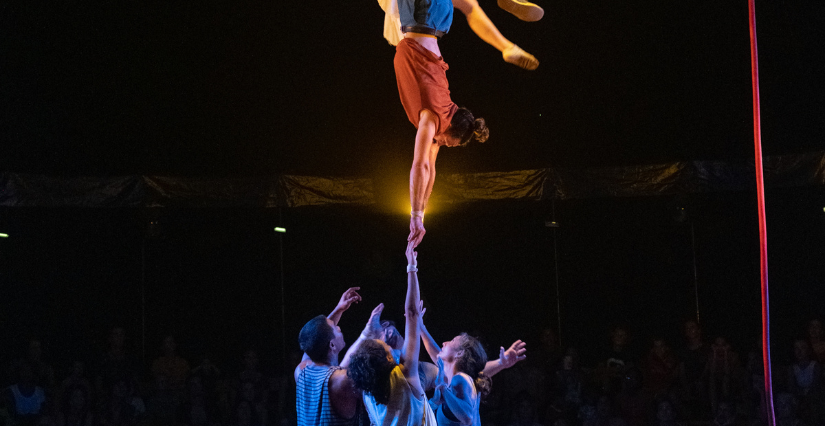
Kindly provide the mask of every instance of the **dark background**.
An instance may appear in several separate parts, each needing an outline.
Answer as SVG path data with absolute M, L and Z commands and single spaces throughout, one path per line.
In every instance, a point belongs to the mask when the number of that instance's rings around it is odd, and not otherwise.
M 0 171 L 73 176 L 156 174 L 176 176 L 263 176 L 280 173 L 371 177 L 397 189 L 402 205 L 415 132 L 399 105 L 391 62 L 394 49 L 381 38 L 383 13 L 374 1 L 315 5 L 311 2 L 191 1 L 104 2 L 75 0 L 63 2 L 13 1 L 0 8 Z M 167 210 L 160 216 L 161 236 L 144 241 L 148 213 L 140 210 L 1 209 L 0 226 L 13 237 L 0 241 L 2 357 L 17 357 L 28 335 L 42 336 L 48 355 L 64 364 L 99 350 L 112 323 L 125 324 L 135 351 L 141 351 L 141 282 L 146 282 L 146 356 L 155 357 L 163 333 L 176 333 L 190 362 L 207 351 L 225 362 L 236 360 L 247 345 L 262 348 L 271 366 L 280 365 L 281 342 L 279 237 L 271 227 L 284 223 L 287 349 L 292 350 L 299 327 L 311 315 L 329 312 L 346 286 L 361 285 L 365 301 L 345 316 L 344 329 L 350 342 L 376 302 L 388 302 L 388 315 L 398 317 L 404 283 L 402 242 L 407 228 L 403 205 L 396 210 L 345 207 L 284 210 L 282 222 L 276 210 Z M 477 38 L 460 15 L 440 47 L 448 63 L 453 100 L 487 119 L 493 135 L 487 144 L 441 152 L 438 173 L 638 164 L 693 159 L 741 159 L 753 154 L 747 2 L 595 1 L 542 2 L 547 14 L 539 23 L 522 23 L 485 0 L 480 4 L 506 36 L 543 61 L 532 73 L 502 62 L 500 54 Z M 694 221 L 702 321 L 709 337 L 724 333 L 743 351 L 755 345 L 759 335 L 758 242 L 754 192 L 634 199 L 594 199 L 555 203 L 562 339 L 592 352 L 604 341 L 611 323 L 629 322 L 639 345 L 656 333 L 678 341 L 680 320 L 694 313 L 690 220 Z M 422 287 L 436 337 L 444 340 L 460 330 L 478 330 L 492 348 L 519 338 L 534 342 L 542 327 L 557 327 L 552 232 L 544 226 L 554 207 L 546 203 L 501 202 L 440 208 L 428 217 L 428 235 L 421 247 Z M 797 0 L 789 2 L 757 2 L 764 151 L 770 156 L 825 148 L 825 2 Z M 789 356 L 788 341 L 811 315 L 823 313 L 825 197 L 820 187 L 768 191 L 768 232 L 778 357 Z M 682 205 L 689 211 L 688 223 L 673 220 Z

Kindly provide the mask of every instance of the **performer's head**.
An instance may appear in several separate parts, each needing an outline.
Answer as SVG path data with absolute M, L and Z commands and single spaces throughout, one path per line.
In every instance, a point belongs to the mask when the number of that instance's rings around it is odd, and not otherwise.
M 337 361 L 338 354 L 345 346 L 343 335 L 339 327 L 323 315 L 319 315 L 306 323 L 301 330 L 299 334 L 299 341 L 300 347 L 310 358 L 313 362 L 322 363 Z
M 487 362 L 487 355 L 482 345 L 477 339 L 466 334 L 462 333 L 451 340 L 443 343 L 441 351 L 438 357 L 446 364 L 454 364 L 456 371 L 464 373 L 474 380 L 478 392 L 483 396 L 489 393 L 491 385 L 490 378 L 485 375 L 483 371 Z
M 389 403 L 390 385 L 390 374 L 396 365 L 389 345 L 379 340 L 365 340 L 351 357 L 347 371 L 347 375 L 353 382 L 356 388 L 373 396 L 378 403 L 385 404 Z
M 451 146 L 465 146 L 473 141 L 484 143 L 489 137 L 489 130 L 483 118 L 475 118 L 469 110 L 465 108 L 459 108 L 452 117 L 450 125 L 443 134 L 444 139 L 445 137 L 444 145 Z

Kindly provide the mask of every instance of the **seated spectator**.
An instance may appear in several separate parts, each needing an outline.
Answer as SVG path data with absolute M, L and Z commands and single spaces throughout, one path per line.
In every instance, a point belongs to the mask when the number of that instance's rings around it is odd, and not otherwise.
M 553 406 L 557 408 L 563 418 L 572 423 L 573 419 L 572 414 L 578 412 L 582 402 L 583 391 L 585 384 L 585 375 L 578 362 L 578 353 L 575 349 L 571 348 L 563 358 L 561 369 L 556 371 L 555 382 L 557 387 L 555 392 L 557 399 Z
M 711 408 L 713 412 L 717 411 L 718 400 L 731 400 L 737 396 L 740 390 L 739 386 L 743 372 L 738 354 L 733 351 L 731 346 L 724 337 L 717 337 L 711 347 L 708 370 L 709 374 L 709 393 Z
M 656 404 L 656 420 L 654 423 L 655 426 L 682 426 L 682 423 L 676 422 L 676 413 L 672 402 L 666 398 L 660 398 Z
M 162 355 L 154 360 L 152 366 L 152 372 L 156 379 L 156 383 L 162 383 L 170 389 L 175 390 L 183 390 L 190 370 L 188 362 L 176 354 L 176 343 L 173 336 L 168 336 L 163 340 Z M 163 376 L 166 380 L 157 380 L 159 376 Z
M 679 361 L 675 354 L 663 338 L 658 338 L 653 341 L 652 346 L 642 365 L 643 370 L 644 386 L 651 394 L 655 398 L 669 395 L 678 378 L 679 370 Z
M 108 349 L 101 357 L 97 366 L 97 376 L 95 379 L 95 386 L 99 395 L 110 395 L 113 384 L 121 380 L 134 380 L 137 369 L 136 363 L 128 354 L 125 349 L 125 345 L 126 333 L 124 328 L 120 327 L 113 327 L 110 332 L 108 338 Z
M 586 407 L 584 416 L 580 416 L 582 422 L 582 426 L 626 426 L 626 422 L 616 415 L 611 398 L 607 395 L 601 395 L 597 401 L 595 407 L 588 405 L 583 405 L 582 408 Z
M 10 415 L 18 425 L 33 425 L 37 423 L 42 412 L 46 401 L 46 397 L 44 389 L 36 384 L 35 379 L 35 375 L 32 366 L 26 361 L 17 365 L 17 375 L 18 379 L 15 383 L 4 390 L 5 405 L 8 409 Z
M 622 384 L 622 389 L 617 397 L 618 404 L 622 418 L 626 421 L 629 426 L 647 426 L 650 422 L 650 409 L 653 400 L 648 392 L 642 387 L 642 375 L 640 370 L 634 367 L 627 371 Z
M 823 330 L 823 322 L 818 318 L 813 318 L 808 322 L 807 331 L 808 342 L 812 349 L 814 359 L 821 364 L 825 362 L 825 330 Z
M 695 320 L 689 320 L 684 323 L 683 329 L 685 338 L 685 347 L 680 356 L 680 404 L 684 409 L 689 420 L 709 420 L 710 408 L 708 390 L 710 349 L 703 341 L 701 329 Z
M 743 420 L 748 424 L 761 424 L 765 416 L 764 407 L 764 373 L 762 361 L 761 346 L 748 352 L 746 364 L 742 382 L 742 386 L 743 392 L 740 396 L 738 405 L 741 410 Z
M 154 374 L 155 381 L 153 391 L 148 401 L 147 413 L 150 420 L 156 424 L 171 424 L 177 417 L 177 410 L 182 402 L 182 394 L 176 389 L 172 388 L 166 375 L 162 374 Z
M 234 384 L 234 389 L 232 401 L 236 406 L 240 398 L 244 399 L 252 403 L 253 407 L 262 403 L 265 405 L 268 398 L 268 387 L 263 373 L 261 372 L 258 354 L 255 350 L 249 349 L 244 353 L 243 364 L 243 368 Z
M 26 355 L 12 364 L 10 371 L 12 377 L 16 379 L 19 370 L 22 364 L 27 364 L 32 373 L 35 385 L 43 389 L 47 395 L 54 390 L 55 382 L 54 371 L 52 367 L 43 360 L 43 345 L 39 339 L 33 338 L 28 341 Z
M 813 389 L 817 389 L 820 385 L 822 380 L 822 370 L 821 366 L 816 360 L 812 359 L 812 352 L 808 341 L 804 339 L 797 339 L 794 343 L 794 364 L 788 368 L 788 391 L 800 399 L 804 399 Z
M 179 423 L 190 426 L 210 426 L 218 423 L 219 416 L 216 409 L 216 405 L 207 399 L 207 394 L 200 376 L 193 375 L 189 380 L 187 400 L 181 407 L 180 414 Z
M 602 390 L 610 395 L 615 395 L 621 388 L 621 383 L 626 372 L 636 364 L 637 360 L 635 355 L 630 348 L 630 334 L 628 328 L 624 326 L 615 326 L 610 334 L 610 345 L 601 355 L 597 368 L 597 373 L 602 384 Z
M 93 418 L 90 394 L 90 387 L 77 384 L 70 385 L 64 389 L 64 393 L 61 398 L 62 404 L 57 415 L 57 426 L 93 426 Z
M 60 387 L 60 391 L 58 395 L 58 406 L 61 407 L 65 406 L 67 402 L 65 398 L 69 398 L 71 396 L 69 390 L 78 387 L 82 388 L 88 401 L 90 402 L 93 394 L 92 391 L 91 383 L 85 376 L 85 367 L 83 362 L 79 361 L 74 361 L 71 372 L 69 376 L 63 380 Z
M 220 369 L 212 362 L 209 356 L 203 356 L 200 363 L 192 370 L 191 375 L 199 377 L 207 394 L 214 393 L 217 382 L 220 379 L 221 373 Z
M 132 426 L 137 425 L 145 410 L 142 400 L 134 395 L 133 385 L 125 379 L 121 379 L 112 384 L 110 395 L 107 395 L 101 411 L 98 416 L 100 426 Z

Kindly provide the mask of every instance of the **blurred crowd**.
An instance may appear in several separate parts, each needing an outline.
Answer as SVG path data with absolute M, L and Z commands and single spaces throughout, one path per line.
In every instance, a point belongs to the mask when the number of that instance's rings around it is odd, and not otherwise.
M 481 407 L 482 424 L 492 426 L 590 426 L 767 425 L 761 347 L 737 350 L 724 335 L 706 339 L 698 322 L 690 320 L 683 323 L 682 341 L 670 342 L 660 338 L 635 343 L 630 326 L 615 326 L 600 351 L 583 355 L 577 348 L 560 346 L 553 330 L 543 330 L 539 342 L 529 342 L 527 359 L 494 376 L 492 391 Z M 52 367 L 50 360 L 59 358 L 57 350 L 45 353 L 42 340 L 29 339 L 26 351 L 7 367 L 0 394 L 0 426 L 97 426 L 172 425 L 205 426 L 295 426 L 295 385 L 291 372 L 274 374 L 263 371 L 258 352 L 251 349 L 238 354 L 234 365 L 219 366 L 207 357 L 189 361 L 179 354 L 174 336 L 164 338 L 160 355 L 145 366 L 127 349 L 125 329 L 115 326 L 108 335 L 108 348 L 94 360 L 76 360 L 63 372 Z M 822 364 L 825 360 L 825 333 L 821 320 L 812 318 L 794 341 L 792 348 L 773 348 L 793 354 L 790 363 L 772 365 L 774 408 L 777 426 L 825 425 L 825 391 Z M 296 366 L 302 354 L 294 353 L 291 362 Z

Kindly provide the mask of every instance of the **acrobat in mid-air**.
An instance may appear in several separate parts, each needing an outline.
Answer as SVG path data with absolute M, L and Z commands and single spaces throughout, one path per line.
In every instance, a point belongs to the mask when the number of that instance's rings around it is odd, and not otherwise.
M 446 71 L 449 67 L 443 59 L 438 44 L 438 39 L 449 31 L 453 18 L 454 7 L 465 15 L 471 28 L 480 38 L 501 51 L 505 61 L 529 70 L 537 69 L 539 63 L 534 57 L 503 37 L 475 0 L 434 0 L 427 2 L 412 0 L 378 0 L 386 13 L 384 35 L 389 42 L 397 46 L 394 65 L 401 102 L 410 121 L 417 129 L 413 163 L 410 174 L 411 219 L 408 240 L 415 248 L 419 245 L 426 231 L 423 225 L 424 214 L 434 183 L 436 158 L 441 147 L 465 146 L 472 141 L 485 142 L 490 135 L 484 118 L 476 118 L 467 108 L 460 108 L 451 100 Z M 525 21 L 534 21 L 543 17 L 543 10 L 534 4 L 517 0 L 498 0 L 498 5 Z

